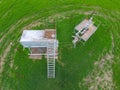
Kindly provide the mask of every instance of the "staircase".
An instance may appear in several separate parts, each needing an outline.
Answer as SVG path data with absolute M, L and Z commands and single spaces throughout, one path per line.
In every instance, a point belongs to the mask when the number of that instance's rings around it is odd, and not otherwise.
M 48 76 L 46 77 L 51 78 L 55 78 L 55 42 L 48 42 L 47 51 L 47 74 Z

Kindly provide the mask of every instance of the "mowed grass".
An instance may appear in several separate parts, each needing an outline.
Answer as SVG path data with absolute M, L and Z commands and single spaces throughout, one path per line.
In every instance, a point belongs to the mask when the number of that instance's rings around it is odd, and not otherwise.
M 95 20 L 97 23 L 97 20 L 101 22 L 103 22 L 102 23 L 95 34 L 87 41 L 84 45 L 80 43 L 76 48 L 73 48 L 71 41 L 72 41 L 72 36 L 74 32 L 74 27 L 87 16 L 83 14 L 78 14 L 66 15 L 71 17 L 67 18 L 63 19 L 65 20 L 57 19 L 56 22 L 57 35 L 59 42 L 59 58 L 57 63 L 56 61 L 56 78 L 54 79 L 47 79 L 47 69 L 46 58 L 45 60 L 44 56 L 42 60 L 33 60 L 29 59 L 28 53 L 27 49 L 23 50 L 23 47 L 20 45 L 19 40 L 23 27 L 24 27 L 37 20 L 41 21 L 45 19 L 49 16 L 62 12 L 66 12 L 71 10 L 75 10 L 79 9 L 84 11 L 93 10 L 98 7 L 89 8 L 83 7 L 82 8 L 83 3 L 84 5 L 93 6 L 98 6 L 104 9 L 109 9 L 108 12 L 110 12 L 113 10 L 119 11 L 118 6 L 116 6 L 116 0 L 115 2 L 106 0 L 107 1 L 99 1 L 94 0 L 91 2 L 87 1 L 89 0 L 83 1 L 66 0 L 64 1 L 52 1 L 54 0 L 49 1 L 45 0 L 46 1 L 37 1 L 33 0 L 29 1 L 26 0 L 22 2 L 20 0 L 16 1 L 14 0 L 10 1 L 4 0 L 5 1 L 1 1 L 0 6 L 1 14 L 2 18 L 0 18 L 1 22 L 0 23 L 0 35 L 1 39 L 4 35 L 6 35 L 4 39 L 0 42 L 1 55 L 3 55 L 6 48 L 9 44 L 11 42 L 13 42 L 10 52 L 8 52 L 6 57 L 4 58 L 5 66 L 4 64 L 4 69 L 1 75 L 1 88 L 4 90 L 11 90 L 9 89 L 16 90 L 61 90 L 87 90 L 87 87 L 80 87 L 79 84 L 85 76 L 86 76 L 92 71 L 94 62 L 98 60 L 98 57 L 103 53 L 104 49 L 106 53 L 108 51 L 111 49 L 112 40 L 111 39 L 111 31 L 114 35 L 114 39 L 116 48 L 113 50 L 115 57 L 114 59 L 116 63 L 113 65 L 113 69 L 114 73 L 113 78 L 118 90 L 120 89 L 119 85 L 120 81 L 119 74 L 120 76 L 119 67 L 119 52 L 120 54 L 119 47 L 119 38 L 116 33 L 119 28 L 119 26 L 112 26 L 111 29 L 111 25 L 115 25 L 114 24 L 112 20 L 107 19 L 103 16 L 95 16 Z M 51 24 L 47 25 L 41 25 L 34 27 L 32 28 L 34 29 L 54 28 L 54 22 L 51 26 Z M 14 62 L 12 67 L 11 67 L 10 63 Z M 114 21 L 116 25 L 120 25 L 118 23 Z M 13 31 L 8 32 L 10 31 L 11 26 Z M 21 20 L 17 25 L 16 23 L 20 20 Z M 105 14 L 107 13 L 103 11 L 104 15 Z M 115 18 L 117 17 L 113 15 L 114 19 Z M 59 63 L 60 60 L 63 64 Z M 106 5 L 105 3 L 110 3 Z M 111 15 L 113 14 L 108 14 Z

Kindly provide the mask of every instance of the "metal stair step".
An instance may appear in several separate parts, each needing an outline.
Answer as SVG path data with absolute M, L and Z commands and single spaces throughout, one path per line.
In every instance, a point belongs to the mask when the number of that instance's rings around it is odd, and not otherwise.
M 54 78 L 55 76 L 55 46 L 54 48 L 55 43 L 53 42 L 49 43 L 48 42 L 47 55 L 47 68 L 48 78 Z

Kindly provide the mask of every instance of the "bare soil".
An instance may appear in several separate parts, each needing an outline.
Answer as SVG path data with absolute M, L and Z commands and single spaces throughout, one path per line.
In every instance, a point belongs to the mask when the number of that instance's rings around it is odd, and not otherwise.
M 113 60 L 114 56 L 111 52 L 111 51 L 108 53 L 107 53 L 99 58 L 99 60 L 94 63 L 94 67 L 93 71 L 89 73 L 89 75 L 83 79 L 82 83 L 78 84 L 80 85 L 89 87 L 88 88 L 88 90 L 100 90 L 98 89 L 105 90 L 113 90 L 115 85 L 113 82 L 113 76 L 112 65 L 114 61 Z

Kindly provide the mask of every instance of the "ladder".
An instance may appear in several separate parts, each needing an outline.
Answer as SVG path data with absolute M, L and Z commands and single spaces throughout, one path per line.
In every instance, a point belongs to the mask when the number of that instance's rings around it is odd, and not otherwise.
M 55 78 L 55 41 L 51 42 L 48 42 L 47 51 L 47 77 L 50 78 Z

